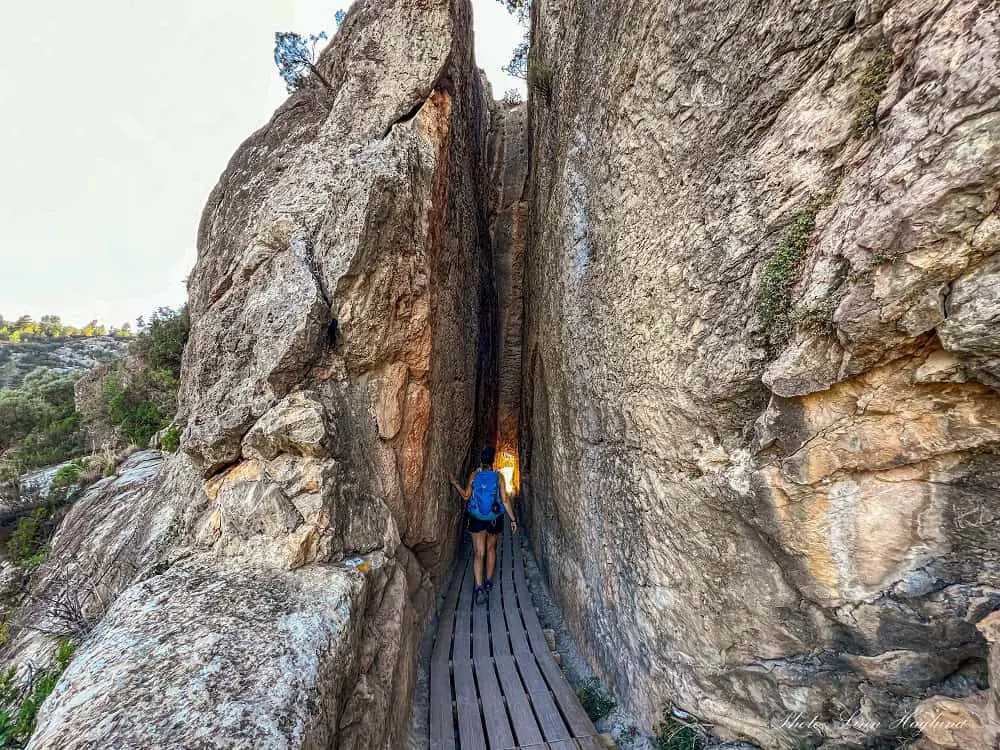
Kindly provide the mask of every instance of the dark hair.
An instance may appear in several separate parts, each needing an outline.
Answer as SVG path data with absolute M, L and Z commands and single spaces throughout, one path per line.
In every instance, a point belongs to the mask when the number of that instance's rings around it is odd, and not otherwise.
M 492 466 L 494 462 L 495 458 L 495 449 L 492 447 L 488 447 L 482 450 L 481 457 L 481 465 L 486 466 Z

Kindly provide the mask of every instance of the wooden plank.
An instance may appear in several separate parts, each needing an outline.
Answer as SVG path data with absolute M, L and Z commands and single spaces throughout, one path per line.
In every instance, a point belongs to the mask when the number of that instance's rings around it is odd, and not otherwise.
M 456 608 L 462 581 L 465 576 L 469 561 L 468 557 L 461 557 L 456 566 L 439 617 L 439 623 L 432 655 L 430 669 L 430 729 L 431 747 L 447 750 L 454 750 L 455 746 L 454 713 L 452 703 L 452 691 L 450 661 L 450 654 L 454 625 Z
M 533 605 L 525 576 L 523 554 L 519 544 L 514 548 L 518 560 L 514 566 L 514 582 L 520 608 L 534 657 L 572 733 L 584 750 L 601 750 L 601 744 L 597 738 L 597 732 L 590 718 L 580 704 L 577 696 L 550 651 Z
M 489 598 L 489 616 L 491 632 L 491 643 L 494 656 L 511 655 L 503 608 L 502 596 L 505 566 L 510 567 L 510 555 L 504 553 L 503 534 L 498 542 L 497 556 L 498 556 L 493 588 Z
M 529 698 L 519 675 L 516 664 L 507 641 L 507 632 L 506 615 L 508 610 L 516 611 L 517 606 L 514 585 L 510 535 L 506 528 L 500 543 L 501 564 L 500 571 L 496 584 L 499 588 L 498 599 L 501 604 L 494 633 L 503 633 L 503 638 L 494 637 L 494 661 L 507 704 L 508 711 L 519 746 L 537 746 L 544 742 L 542 734 L 534 715 Z
M 490 748 L 511 748 L 515 746 L 513 735 L 492 659 L 490 644 L 490 628 L 488 602 L 473 606 L 472 624 L 473 664 L 480 697 L 480 702 Z
M 473 587 L 473 566 L 469 566 L 463 579 L 455 620 L 454 646 L 452 658 L 460 744 L 462 750 L 485 750 L 486 746 L 479 706 L 479 701 L 474 680 L 470 648 L 471 644 L 471 614 Z
M 513 568 L 514 555 L 512 549 L 512 542 L 510 532 L 505 528 L 502 540 L 501 598 L 504 617 L 505 635 L 510 638 L 511 646 L 514 645 L 515 632 L 512 628 L 512 623 L 520 623 Z
M 478 604 L 474 602 L 472 606 L 472 655 L 474 661 L 489 661 L 491 654 L 487 603 Z
M 521 651 L 514 645 L 514 656 L 543 734 L 546 740 L 551 743 L 570 739 L 572 735 L 551 695 L 547 684 L 542 676 L 532 653 L 526 650 Z
M 474 662 L 476 676 L 480 693 L 482 711 L 485 722 L 490 748 L 514 748 L 515 744 L 503 694 L 500 689 L 492 658 L 481 662 Z
M 504 581 L 505 591 L 503 597 L 505 617 L 513 655 L 517 664 L 526 690 L 537 718 L 538 724 L 546 740 L 550 742 L 569 739 L 571 735 L 558 709 L 538 668 L 529 646 L 522 621 L 516 594 L 516 576 L 520 560 L 515 552 L 520 548 L 514 545 L 511 536 L 505 528 L 504 539 L 504 555 L 510 566 L 504 566 Z M 531 608 L 530 599 L 527 603 Z
M 513 657 L 509 655 L 502 655 L 495 658 L 495 665 L 507 704 L 508 710 L 514 733 L 517 739 L 516 746 L 521 747 L 540 746 L 544 741 L 534 716 L 529 699 L 519 676 L 516 664 Z
M 482 661 L 474 661 L 474 668 L 481 699 L 481 706 L 490 748 L 513 748 L 516 744 L 514 740 L 511 726 L 503 694 L 499 685 L 493 661 L 490 657 Z

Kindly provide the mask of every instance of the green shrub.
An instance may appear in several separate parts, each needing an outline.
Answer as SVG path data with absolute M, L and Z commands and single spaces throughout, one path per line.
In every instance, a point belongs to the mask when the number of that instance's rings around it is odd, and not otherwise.
M 32 569 L 41 565 L 47 559 L 48 551 L 44 546 L 39 552 L 26 558 L 21 561 L 22 566 L 29 569 Z
M 581 704 L 591 720 L 596 722 L 609 714 L 614 708 L 616 704 L 614 698 L 606 691 L 598 678 L 594 677 L 588 680 L 578 688 L 577 695 Z
M 529 89 L 535 92 L 547 102 L 551 101 L 553 89 L 552 88 L 552 83 L 554 76 L 554 71 L 551 65 L 542 60 L 530 61 L 528 66 L 527 79 Z
M 144 329 L 133 341 L 132 348 L 147 364 L 151 371 L 166 371 L 173 374 L 175 379 L 179 376 L 183 350 L 189 336 L 190 322 L 186 305 L 177 310 L 162 307 L 153 313 Z
M 85 467 L 85 461 L 78 459 L 58 470 L 51 481 L 49 490 L 48 501 L 50 505 L 57 505 L 66 501 L 71 487 L 79 481 Z
M 808 204 L 796 214 L 789 229 L 764 269 L 758 290 L 757 300 L 759 318 L 772 342 L 780 343 L 790 335 L 792 326 L 790 314 L 791 301 L 790 294 L 810 240 L 815 230 L 815 221 L 820 210 L 829 203 L 830 195 L 825 193 L 811 199 Z
M 7 543 L 7 549 L 11 559 L 26 567 L 32 567 L 44 560 L 47 527 L 49 524 L 50 512 L 48 508 L 40 507 L 35 509 L 29 514 L 20 518 Z M 44 556 L 39 560 L 38 555 Z
M 112 424 L 120 427 L 123 435 L 130 443 L 140 446 L 147 445 L 152 436 L 167 424 L 168 420 L 159 406 L 134 389 L 125 387 L 118 376 L 113 374 L 106 379 L 103 386 L 103 393 L 107 403 L 108 420 Z
M 885 91 L 892 68 L 892 57 L 889 49 L 883 46 L 876 52 L 875 56 L 868 64 L 863 71 L 859 82 L 858 96 L 852 123 L 852 132 L 859 137 L 865 137 L 875 129 L 877 112 L 879 103 Z
M 46 699 L 51 695 L 60 677 L 71 661 L 76 649 L 76 643 L 65 639 L 60 641 L 54 656 L 56 663 L 38 677 L 29 688 L 23 691 L 17 688 L 15 668 L 10 668 L 0 679 L 0 748 L 22 748 L 26 745 L 35 729 L 38 712 Z
M 83 442 L 80 430 L 80 416 L 75 412 L 73 385 L 75 380 L 70 376 L 57 376 L 49 372 L 41 371 L 29 374 L 19 388 L 0 390 L 0 481 L 13 478 L 27 471 L 67 460 L 83 454 Z
M 159 308 L 145 325 L 141 333 L 134 337 L 130 347 L 133 361 L 143 364 L 136 372 L 130 369 L 123 374 L 123 368 L 119 365 L 106 377 L 103 387 L 107 420 L 109 424 L 120 427 L 123 436 L 130 444 L 145 447 L 156 432 L 168 425 L 176 408 L 182 355 L 189 333 L 189 320 L 186 307 L 176 311 L 166 308 Z
M 181 431 L 178 425 L 171 425 L 163 437 L 161 443 L 161 447 L 164 451 L 171 452 L 176 452 L 179 448 Z
M 656 750 L 702 750 L 706 744 L 702 735 L 695 726 L 683 723 L 668 713 L 665 717 L 664 722 L 658 727 L 655 742 Z

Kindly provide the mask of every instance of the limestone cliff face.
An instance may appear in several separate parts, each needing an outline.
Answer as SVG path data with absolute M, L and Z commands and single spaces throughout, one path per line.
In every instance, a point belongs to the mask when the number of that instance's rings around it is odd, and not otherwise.
M 257 747 L 262 748 L 395 747 L 408 715 L 417 643 L 433 599 L 433 585 L 452 559 L 460 507 L 448 489 L 448 476 L 460 473 L 476 434 L 475 407 L 493 398 L 478 365 L 491 359 L 493 342 L 476 334 L 490 315 L 481 303 L 491 289 L 486 211 L 488 102 L 473 60 L 469 0 L 356 2 L 317 65 L 331 87 L 317 83 L 295 94 L 237 152 L 209 200 L 200 228 L 198 261 L 190 285 L 191 338 L 185 353 L 181 393 L 182 451 L 132 506 L 130 524 L 139 538 L 129 556 L 138 573 L 88 638 L 45 709 L 31 747 Z
M 755 738 L 767 747 L 854 743 L 889 733 L 921 695 L 968 693 L 987 646 L 974 625 L 1000 603 L 996 492 L 1000 473 L 998 182 L 1000 175 L 1000 16 L 996 5 L 976 0 L 733 4 L 535 0 L 532 75 L 522 465 L 535 550 L 582 645 L 625 702 L 653 725 L 666 704 L 679 705 L 730 734 Z

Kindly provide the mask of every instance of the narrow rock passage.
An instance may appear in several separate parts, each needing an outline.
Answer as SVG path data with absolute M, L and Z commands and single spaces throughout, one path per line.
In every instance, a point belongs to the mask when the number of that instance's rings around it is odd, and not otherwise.
M 528 591 L 521 549 L 521 537 L 514 538 L 506 525 L 498 551 L 496 583 L 486 604 L 474 606 L 471 556 L 461 554 L 444 602 L 431 661 L 430 712 L 430 745 L 433 750 L 494 750 L 518 748 L 599 750 L 602 746 L 595 729 L 549 649 Z

